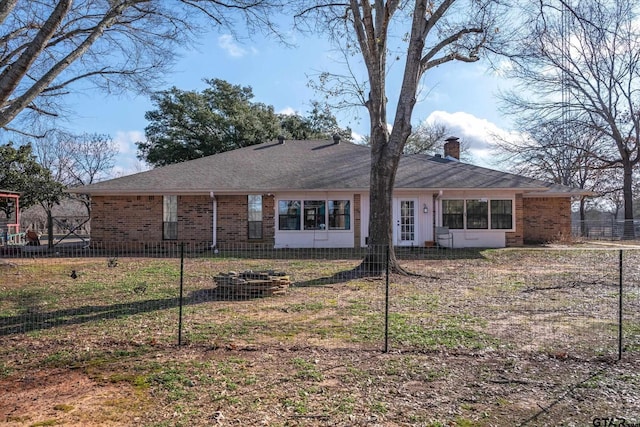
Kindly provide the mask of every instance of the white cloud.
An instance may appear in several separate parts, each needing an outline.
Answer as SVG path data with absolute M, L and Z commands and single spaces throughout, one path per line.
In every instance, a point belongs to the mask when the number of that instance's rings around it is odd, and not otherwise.
M 244 56 L 249 52 L 241 46 L 234 40 L 233 36 L 226 34 L 218 37 L 218 46 L 227 52 L 228 55 L 239 58 Z M 257 49 L 252 49 L 252 53 L 257 53 Z
M 149 166 L 142 162 L 136 157 L 137 151 L 137 147 L 134 143 L 146 140 L 143 131 L 131 130 L 133 131 L 117 131 L 113 140 L 118 147 L 119 153 L 116 159 L 116 163 L 111 172 L 111 176 L 115 177 L 127 175 L 149 169 Z
M 366 138 L 365 135 L 358 133 L 352 130 L 351 136 L 355 144 L 359 144 L 363 145 L 366 143 L 365 138 Z
M 522 135 L 516 131 L 503 129 L 494 123 L 465 112 L 459 112 L 451 113 L 443 111 L 434 111 L 424 121 L 431 124 L 438 123 L 445 126 L 449 135 L 459 137 L 462 143 L 469 147 L 469 151 L 473 158 L 475 163 L 485 166 L 491 165 L 496 156 L 496 143 L 500 141 L 507 141 L 514 142 L 522 139 Z
M 145 139 L 144 133 L 141 131 L 117 131 L 113 140 L 117 144 L 120 154 L 128 154 L 135 153 L 137 149 L 135 143 L 140 141 L 144 141 Z
M 292 116 L 297 114 L 296 110 L 295 110 L 291 107 L 285 107 L 285 108 L 277 112 L 277 114 L 288 115 L 292 115 Z

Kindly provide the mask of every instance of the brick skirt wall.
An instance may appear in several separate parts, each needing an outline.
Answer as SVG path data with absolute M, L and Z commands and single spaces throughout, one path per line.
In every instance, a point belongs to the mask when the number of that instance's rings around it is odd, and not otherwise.
M 563 198 L 540 197 L 538 198 L 524 198 L 524 243 L 542 243 L 567 240 L 571 238 L 571 201 L 569 197 Z

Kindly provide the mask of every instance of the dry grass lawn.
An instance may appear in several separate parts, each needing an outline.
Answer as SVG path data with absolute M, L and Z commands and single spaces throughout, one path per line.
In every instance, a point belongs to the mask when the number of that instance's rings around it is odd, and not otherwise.
M 426 253 L 421 251 L 402 253 L 402 264 L 419 276 L 391 276 L 389 283 L 388 353 L 385 349 L 385 278 L 341 279 L 334 274 L 356 267 L 358 259 L 254 259 L 222 256 L 186 258 L 184 264 L 182 346 L 178 346 L 180 260 L 143 258 L 42 258 L 0 260 L 0 423 L 23 426 L 70 425 L 84 426 L 135 425 L 160 426 L 225 425 L 302 426 L 418 426 L 595 425 L 594 420 L 607 417 L 640 424 L 640 252 L 624 252 L 624 358 L 618 362 L 618 252 L 608 251 L 524 249 Z M 251 269 L 287 271 L 294 284 L 284 296 L 234 301 L 225 300 L 216 290 L 212 278 L 216 273 Z

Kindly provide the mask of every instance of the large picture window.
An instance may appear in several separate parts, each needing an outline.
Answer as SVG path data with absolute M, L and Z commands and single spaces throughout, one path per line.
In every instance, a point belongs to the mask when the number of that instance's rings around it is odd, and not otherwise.
M 350 201 L 346 200 L 332 200 L 328 201 L 329 211 L 329 229 L 340 230 L 350 230 Z
M 351 202 L 348 200 L 278 200 L 278 230 L 291 231 L 304 230 L 308 231 L 323 230 L 351 230 Z
M 442 200 L 442 225 L 451 229 L 459 229 L 480 230 L 484 229 L 501 230 L 509 230 L 513 228 L 513 204 L 512 200 L 467 199 L 461 200 Z
M 177 215 L 178 207 L 178 196 L 174 195 L 170 195 L 166 196 L 163 196 L 163 240 L 177 240 L 178 236 L 178 213 Z
M 248 195 L 248 239 L 262 239 L 263 235 L 262 234 L 263 217 L 262 208 L 262 195 Z

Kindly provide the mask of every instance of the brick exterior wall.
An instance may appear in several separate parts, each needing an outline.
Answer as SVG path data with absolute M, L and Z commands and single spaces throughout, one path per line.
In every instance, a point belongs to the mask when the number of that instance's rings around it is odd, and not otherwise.
M 178 240 L 193 243 L 212 243 L 212 199 L 208 196 L 200 195 L 202 196 L 178 196 Z
M 524 243 L 524 226 L 525 222 L 524 219 L 525 215 L 524 210 L 524 206 L 522 194 L 517 194 L 515 201 L 515 210 L 514 214 L 515 226 L 515 232 L 506 232 L 506 247 L 522 246 Z
M 571 201 L 569 197 L 563 198 L 540 197 L 538 198 L 524 198 L 524 242 L 529 243 L 541 243 L 566 240 L 571 238 Z
M 218 213 L 217 224 L 217 246 L 221 248 L 239 244 L 262 246 L 266 244 L 271 245 L 275 244 L 275 223 L 274 206 L 275 200 L 273 196 L 262 195 L 262 205 L 263 225 L 262 227 L 263 239 L 248 239 L 248 199 L 246 195 L 223 195 L 221 196 L 216 196 Z
M 126 244 L 163 242 L 162 230 L 163 196 L 92 196 L 92 215 L 91 240 L 93 245 L 105 247 Z M 506 246 L 520 246 L 526 243 L 538 243 L 568 239 L 571 235 L 571 198 L 526 198 L 516 195 L 515 212 L 516 231 L 506 233 Z M 216 195 L 218 212 L 217 225 L 217 246 L 222 247 L 240 244 L 258 247 L 275 244 L 275 200 L 273 196 L 263 196 L 263 239 L 248 239 L 248 201 L 246 195 Z M 198 244 L 212 244 L 212 199 L 208 196 L 178 196 L 178 240 L 167 243 L 184 242 Z M 354 247 L 359 247 L 360 243 L 361 213 L 361 197 L 357 193 L 354 197 L 353 219 L 354 235 Z
M 91 200 L 91 243 L 98 247 L 116 247 L 124 244 L 143 247 L 147 243 L 162 242 L 162 196 L 93 196 Z M 248 211 L 247 195 L 241 196 L 216 196 L 218 208 L 217 239 L 218 246 L 241 244 L 257 245 L 274 244 L 275 229 L 274 196 L 262 196 L 262 240 L 248 239 L 248 227 L 247 223 Z M 212 210 L 213 202 L 210 196 L 178 196 L 178 240 L 164 241 L 168 244 L 183 242 L 189 243 L 210 245 L 213 239 L 212 228 Z
M 353 220 L 354 234 L 354 248 L 359 248 L 361 245 L 361 198 L 360 194 L 354 194 L 353 203 L 354 203 L 353 210 L 354 216 Z
M 91 242 L 96 245 L 106 247 L 127 244 L 138 243 L 159 242 L 163 241 L 163 197 L 158 195 L 150 196 L 92 196 L 92 217 Z M 212 202 L 210 196 L 178 196 L 178 240 L 173 242 L 203 243 L 212 242 L 212 217 L 211 210 Z
M 92 196 L 91 201 L 91 242 L 97 244 L 139 241 L 162 241 L 162 196 Z

